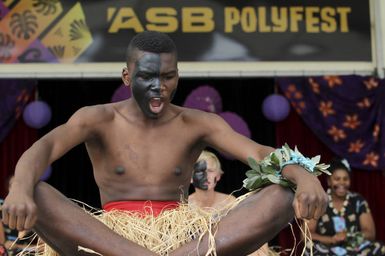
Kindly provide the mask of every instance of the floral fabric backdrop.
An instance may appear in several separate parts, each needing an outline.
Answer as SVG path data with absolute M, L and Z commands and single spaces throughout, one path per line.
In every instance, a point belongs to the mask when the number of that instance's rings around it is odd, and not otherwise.
M 365 77 L 353 76 L 294 77 L 288 78 L 281 78 L 277 79 L 278 85 L 297 113 L 302 117 L 305 122 L 320 139 L 324 143 L 337 155 L 347 159 L 353 167 L 366 170 L 385 170 L 385 138 L 384 134 L 385 128 L 385 80 L 381 80 L 373 77 Z
M 11 80 L 5 79 L 0 81 L 0 143 L 6 137 L 14 125 L 16 121 L 23 113 L 24 108 L 26 105 L 32 98 L 35 86 L 35 81 L 31 80 Z

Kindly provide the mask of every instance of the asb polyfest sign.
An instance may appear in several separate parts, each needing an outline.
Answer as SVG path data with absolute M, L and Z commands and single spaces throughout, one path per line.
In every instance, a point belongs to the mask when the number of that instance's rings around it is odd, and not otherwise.
M 206 0 L 126 0 L 122 1 L 96 0 L 92 1 L 48 0 L 2 0 L 0 4 L 0 62 L 4 64 L 13 63 L 75 63 L 124 62 L 127 44 L 134 35 L 145 30 L 154 30 L 169 34 L 176 41 L 180 61 L 192 62 L 211 61 L 359 61 L 368 62 L 372 61 L 370 12 L 369 1 L 335 0 L 285 0 L 254 1 Z

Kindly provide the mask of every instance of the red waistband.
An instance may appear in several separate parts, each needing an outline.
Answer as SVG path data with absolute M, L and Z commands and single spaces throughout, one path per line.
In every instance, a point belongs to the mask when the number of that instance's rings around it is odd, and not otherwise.
M 158 216 L 161 212 L 165 210 L 169 210 L 177 208 L 179 206 L 179 202 L 177 201 L 112 201 L 114 202 L 110 202 L 103 205 L 103 209 L 106 211 L 116 210 L 131 211 L 138 212 L 147 215 L 151 214 L 155 216 Z

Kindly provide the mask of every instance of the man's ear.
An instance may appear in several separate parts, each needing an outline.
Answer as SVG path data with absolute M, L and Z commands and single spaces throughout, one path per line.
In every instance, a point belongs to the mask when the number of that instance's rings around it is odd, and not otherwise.
M 122 79 L 123 83 L 127 86 L 130 86 L 131 80 L 130 74 L 127 67 L 124 67 L 122 71 Z

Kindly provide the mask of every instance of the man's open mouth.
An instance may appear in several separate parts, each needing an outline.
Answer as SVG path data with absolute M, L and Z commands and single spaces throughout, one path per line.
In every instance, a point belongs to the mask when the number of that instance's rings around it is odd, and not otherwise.
M 151 111 L 154 113 L 160 113 L 163 108 L 164 103 L 163 102 L 161 98 L 159 97 L 154 97 L 152 98 L 151 98 L 149 103 Z

